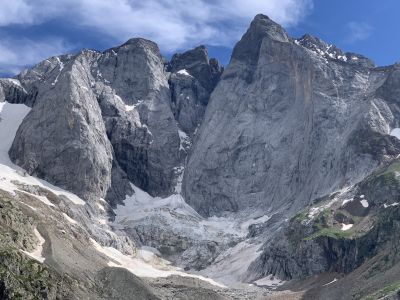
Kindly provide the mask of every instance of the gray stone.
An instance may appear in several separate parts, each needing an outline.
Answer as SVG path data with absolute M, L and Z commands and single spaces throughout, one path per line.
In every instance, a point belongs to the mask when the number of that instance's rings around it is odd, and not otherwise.
M 203 215 L 217 215 L 225 211 L 254 210 L 258 208 L 273 212 L 287 208 L 294 213 L 314 199 L 330 193 L 346 185 L 359 181 L 381 163 L 399 154 L 400 144 L 396 138 L 388 137 L 388 129 L 396 124 L 394 116 L 398 108 L 397 103 L 388 104 L 383 97 L 376 93 L 385 81 L 389 72 L 364 63 L 358 64 L 346 62 L 337 51 L 337 58 L 327 59 L 328 54 L 315 51 L 327 43 L 307 38 L 306 47 L 290 38 L 282 28 L 265 16 L 258 15 L 240 42 L 235 46 L 230 64 L 223 74 L 220 81 L 212 95 L 185 170 L 183 190 L 186 201 Z M 317 43 L 313 51 L 310 43 Z

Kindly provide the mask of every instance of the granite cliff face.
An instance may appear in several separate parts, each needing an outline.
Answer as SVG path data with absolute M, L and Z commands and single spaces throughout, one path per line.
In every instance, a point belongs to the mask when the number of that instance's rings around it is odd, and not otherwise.
M 161 258 L 168 259 L 186 271 L 192 271 L 217 279 L 231 288 L 243 282 L 265 285 L 274 280 L 299 280 L 287 289 L 310 292 L 303 297 L 314 299 L 343 299 L 382 294 L 389 288 L 376 292 L 378 286 L 399 288 L 397 243 L 399 186 L 397 158 L 400 152 L 400 65 L 379 67 L 362 55 L 347 52 L 307 34 L 298 39 L 293 38 L 279 25 L 264 15 L 257 15 L 244 35 L 234 48 L 230 63 L 225 70 L 216 59 L 210 59 L 204 45 L 176 55 L 166 62 L 155 43 L 138 37 L 104 52 L 84 50 L 76 54 L 50 58 L 10 79 L 0 79 L 0 114 L 5 104 L 28 106 L 30 110 L 17 126 L 9 148 L 0 144 L 0 168 L 7 174 L 0 178 L 0 188 L 8 202 L 12 197 L 24 207 L 30 207 L 35 220 L 43 220 L 43 229 L 49 242 L 46 264 L 52 268 L 49 274 L 60 281 L 59 274 L 79 274 L 73 278 L 91 278 L 82 289 L 88 294 L 97 289 L 114 297 L 129 297 L 129 293 L 119 294 L 120 287 L 127 282 L 139 287 L 139 292 L 153 299 L 172 299 L 176 296 L 224 299 L 253 299 L 265 295 L 256 288 L 240 287 L 240 296 L 187 281 L 182 285 L 181 273 L 175 270 L 173 279 L 142 281 L 113 267 L 105 255 L 130 270 L 109 247 L 138 258 L 151 246 L 150 262 L 163 268 L 171 268 Z M 76 207 L 67 201 L 68 196 L 57 194 L 59 187 L 81 197 Z M 87 274 L 84 268 L 70 266 L 70 253 L 78 256 L 82 266 L 92 266 Z M 354 283 L 354 288 L 343 290 L 334 285 L 335 281 Z M 21 245 L 17 239 L 9 244 L 28 252 L 32 245 Z M 49 192 L 42 181 L 31 181 L 36 177 L 58 186 Z M 17 225 L 33 240 L 30 225 L 26 229 L 18 220 Z M 26 211 L 17 206 L 13 211 L 22 220 Z M 13 250 L 9 259 L 26 264 Z M 392 275 L 375 274 L 368 277 L 367 272 L 378 269 Z M 0 130 L 0 137 L 8 139 L 7 132 Z M 14 291 L 13 283 L 0 281 Z M 367 276 L 368 286 L 358 283 Z M 102 258 L 97 260 L 92 253 L 102 253 Z M 66 221 L 60 221 L 61 213 L 67 214 Z M 331 283 L 324 281 L 330 276 L 336 276 Z M 44 283 L 48 293 L 56 293 Z
M 258 207 L 267 212 L 286 209 L 297 210 L 315 199 L 360 180 L 382 162 L 395 157 L 399 153 L 400 145 L 398 138 L 388 136 L 391 129 L 397 127 L 398 104 L 382 92 L 394 88 L 396 67 L 375 68 L 370 61 L 358 55 L 343 52 L 315 38 L 305 36 L 299 40 L 291 39 L 281 27 L 266 17 L 261 15 L 255 18 L 247 32 L 234 49 L 231 61 L 212 95 L 201 127 L 185 172 L 183 189 L 186 201 L 204 215 L 219 214 L 224 211 L 254 210 Z
M 157 44 L 143 39 L 132 39 L 123 45 L 106 51 L 102 53 L 86 49 L 75 55 L 51 58 L 20 74 L 16 79 L 2 80 L 1 96 L 10 103 L 23 103 L 33 108 L 20 127 L 10 152 L 10 158 L 29 173 L 73 192 L 85 199 L 107 198 L 112 203 L 123 200 L 131 191 L 129 181 L 153 195 L 167 195 L 173 192 L 179 174 L 178 170 L 186 154 L 182 135 L 192 134 L 202 120 L 210 94 L 223 70 L 215 60 L 209 60 L 204 46 L 175 56 L 170 65 L 170 72 L 166 72 Z

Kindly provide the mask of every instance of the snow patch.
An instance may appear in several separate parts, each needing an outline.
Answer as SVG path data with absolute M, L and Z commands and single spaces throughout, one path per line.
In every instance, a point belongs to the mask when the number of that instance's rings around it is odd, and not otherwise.
M 364 199 L 360 201 L 361 205 L 365 208 L 368 208 L 369 206 L 369 204 L 367 200 Z
M 343 206 L 350 202 L 351 202 L 355 199 L 352 198 L 351 199 L 347 199 L 343 200 L 342 205 Z
M 68 214 L 63 213 L 64 218 L 70 223 L 73 224 L 77 224 L 77 221 L 76 221 L 67 215 Z
M 344 231 L 346 231 L 352 228 L 354 224 L 344 224 L 343 222 L 341 230 Z
M 114 267 L 124 268 L 139 277 L 148 277 L 152 278 L 167 277 L 172 275 L 195 278 L 209 283 L 218 287 L 225 288 L 225 286 L 209 278 L 201 276 L 185 273 L 179 268 L 171 266 L 169 262 L 154 255 L 156 254 L 145 249 L 141 249 L 136 257 L 130 256 L 123 254 L 115 248 L 102 246 L 95 241 L 91 240 L 92 244 L 94 245 L 95 249 L 110 258 L 108 265 Z
M 394 207 L 399 205 L 400 203 L 394 202 L 396 203 L 389 204 L 388 206 L 385 202 L 384 207 L 385 209 L 389 207 Z
M 253 282 L 258 286 L 262 286 L 267 287 L 274 289 L 281 285 L 282 285 L 286 282 L 275 277 L 273 275 L 269 275 L 256 281 Z
M 325 284 L 322 286 L 327 286 L 332 284 L 338 281 L 338 279 L 334 278 L 332 281 Z
M 36 249 L 34 251 L 30 252 L 24 251 L 26 250 L 22 250 L 20 251 L 32 258 L 42 263 L 45 261 L 45 257 L 42 256 L 43 246 L 45 242 L 45 240 L 41 235 L 37 229 L 35 227 L 34 232 L 34 233 L 37 238 L 39 242 Z
M 58 80 L 59 77 L 61 73 L 64 68 L 64 64 L 60 59 L 59 57 L 56 57 L 57 62 L 58 60 L 59 68 L 59 72 L 54 81 L 51 85 L 54 86 L 57 84 Z
M 400 128 L 395 128 L 391 130 L 390 135 L 396 137 L 398 139 L 400 139 Z
M 127 112 L 131 111 L 135 109 L 135 105 L 125 105 L 125 109 Z
M 26 93 L 26 91 L 22 86 L 19 80 L 14 78 L 7 78 L 5 79 L 14 85 L 18 86 L 19 87 L 25 91 Z
M 105 212 L 105 210 L 104 206 L 100 203 L 96 203 L 96 205 L 101 211 Z
M 180 70 L 176 73 L 178 74 L 192 77 L 192 75 L 190 75 L 188 71 L 185 69 L 181 69 L 183 70 Z

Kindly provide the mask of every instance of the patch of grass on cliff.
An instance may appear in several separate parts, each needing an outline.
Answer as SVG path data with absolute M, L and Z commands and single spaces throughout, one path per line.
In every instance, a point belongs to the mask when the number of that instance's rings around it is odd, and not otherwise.
M 301 223 L 302 222 L 306 220 L 308 220 L 309 209 L 307 208 L 303 210 L 296 214 L 293 218 L 293 220 L 294 220 Z
M 374 293 L 363 298 L 361 299 L 364 300 L 371 300 L 380 299 L 387 296 L 394 295 L 397 291 L 397 294 L 400 290 L 400 282 L 396 282 L 383 288 L 382 289 L 375 292 Z
M 352 237 L 352 233 L 348 231 L 343 231 L 339 229 L 333 228 L 322 228 L 310 236 L 309 236 L 303 239 L 306 241 L 315 239 L 319 237 L 328 237 L 336 239 L 348 239 Z
M 390 184 L 394 184 L 400 182 L 397 178 L 396 173 L 400 173 L 400 161 L 396 161 L 387 166 L 382 167 L 372 174 L 367 180 L 367 182 L 373 182 L 379 178 L 383 183 Z
M 348 231 L 343 231 L 339 228 L 332 227 L 333 216 L 329 208 L 327 208 L 320 212 L 316 218 L 313 225 L 314 233 L 309 236 L 304 238 L 305 241 L 315 239 L 319 237 L 328 237 L 336 239 L 347 239 L 352 237 L 352 232 Z

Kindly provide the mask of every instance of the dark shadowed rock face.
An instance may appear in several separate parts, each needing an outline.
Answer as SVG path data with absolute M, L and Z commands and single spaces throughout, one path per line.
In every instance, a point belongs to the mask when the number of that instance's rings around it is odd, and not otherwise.
M 399 108 L 397 103 L 382 91 L 395 90 L 396 74 L 395 67 L 383 68 L 372 68 L 373 64 L 360 56 L 342 52 L 320 40 L 307 36 L 299 40 L 290 39 L 284 29 L 267 17 L 260 15 L 254 19 L 249 29 L 234 49 L 230 64 L 223 74 L 221 80 L 212 94 L 185 172 L 183 188 L 186 201 L 204 215 L 219 214 L 223 211 L 236 211 L 260 209 L 267 211 L 281 210 L 290 207 L 294 212 L 314 199 L 361 179 L 383 161 L 394 157 L 400 151 L 400 144 L 396 138 L 387 136 L 391 129 L 397 126 L 396 116 Z
M 172 169 L 178 164 L 179 142 L 178 130 L 170 106 L 170 97 L 169 88 L 162 61 L 157 45 L 149 41 L 141 39 L 132 39 L 122 46 L 102 53 L 86 50 L 73 57 L 68 57 L 64 61 L 59 58 L 51 59 L 20 75 L 20 82 L 30 90 L 38 90 L 32 110 L 20 127 L 10 153 L 11 159 L 29 172 L 76 193 L 84 199 L 107 196 L 120 198 L 129 191 L 127 179 L 153 194 L 168 194 L 174 174 Z
M 223 68 L 216 59 L 209 59 L 207 50 L 204 46 L 200 46 L 188 51 L 181 54 L 175 54 L 172 58 L 170 64 L 169 62 L 168 70 L 173 73 L 182 70 L 186 69 L 192 76 L 196 78 L 205 89 L 210 93 L 212 92 L 219 80 L 220 75 L 222 74 Z
M 171 91 L 171 107 L 176 120 L 185 133 L 192 135 L 196 129 L 201 123 L 211 94 L 219 80 L 224 68 L 214 58 L 209 60 L 207 50 L 203 45 L 182 54 L 175 54 L 172 59 L 167 68 L 171 73 L 169 80 Z
M 152 42 L 141 39 L 132 39 L 120 47 L 107 50 L 92 67 L 92 74 L 99 78 L 95 88 L 99 101 L 108 136 L 114 149 L 116 158 L 122 170 L 126 173 L 129 180 L 141 188 L 154 195 L 165 195 L 170 193 L 174 174 L 173 168 L 178 165 L 180 143 L 177 126 L 170 108 L 170 91 L 162 60 L 157 45 Z
M 19 128 L 10 153 L 11 159 L 30 173 L 73 192 L 87 200 L 105 197 L 114 205 L 131 192 L 129 181 L 153 195 L 167 195 L 173 193 L 177 175 L 176 169 L 184 160 L 179 129 L 192 134 L 202 120 L 210 93 L 219 79 L 222 69 L 216 60 L 209 60 L 204 46 L 197 48 L 175 58 L 171 66 L 186 68 L 194 75 L 183 75 L 176 72 L 171 75 L 165 71 L 164 63 L 157 45 L 145 39 L 136 38 L 102 53 L 90 50 L 84 50 L 77 54 L 50 58 L 23 72 L 15 79 L 0 79 L 0 101 L 23 103 L 33 108 Z

